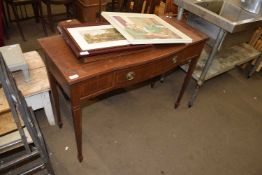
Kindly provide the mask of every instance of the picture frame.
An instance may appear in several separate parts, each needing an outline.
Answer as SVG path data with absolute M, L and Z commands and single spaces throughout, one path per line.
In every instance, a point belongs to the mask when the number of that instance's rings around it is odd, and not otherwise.
M 95 50 L 110 48 L 114 47 L 130 45 L 130 44 L 115 28 L 111 25 L 99 25 L 97 26 L 86 26 L 68 27 L 65 29 L 67 33 L 70 37 L 75 43 L 81 52 L 83 56 L 84 54 L 88 55 L 90 51 Z
M 192 39 L 182 32 L 156 15 L 154 14 L 129 13 L 107 12 L 102 12 L 101 15 L 113 26 L 132 44 L 151 44 L 174 43 L 191 43 Z

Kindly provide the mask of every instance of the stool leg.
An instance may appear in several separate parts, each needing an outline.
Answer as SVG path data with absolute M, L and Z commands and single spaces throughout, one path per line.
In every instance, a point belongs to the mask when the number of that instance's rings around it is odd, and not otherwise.
M 27 66 L 26 68 L 22 70 L 22 71 L 24 78 L 25 81 L 28 82 L 30 81 L 30 76 L 29 71 Z
M 19 21 L 19 18 L 17 10 L 17 6 L 12 6 L 12 9 L 14 14 L 15 20 L 17 24 L 20 34 L 23 40 L 26 41 L 25 38 L 24 34 Z
M 43 92 L 42 98 L 44 109 L 46 116 L 48 120 L 48 123 L 51 125 L 55 125 L 55 121 L 54 114 L 52 108 L 51 102 L 50 99 L 49 92 L 45 92 L 44 94 Z

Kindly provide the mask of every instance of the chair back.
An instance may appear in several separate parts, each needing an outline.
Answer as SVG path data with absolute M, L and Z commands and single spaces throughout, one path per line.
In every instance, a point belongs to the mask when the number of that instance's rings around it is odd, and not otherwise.
M 253 36 L 252 36 L 250 41 L 249 44 L 259 51 L 262 52 L 262 28 L 260 27 L 254 32 Z
M 124 12 L 142 13 L 148 13 L 153 14 L 155 10 L 155 8 L 157 4 L 158 0 L 123 0 L 120 10 Z

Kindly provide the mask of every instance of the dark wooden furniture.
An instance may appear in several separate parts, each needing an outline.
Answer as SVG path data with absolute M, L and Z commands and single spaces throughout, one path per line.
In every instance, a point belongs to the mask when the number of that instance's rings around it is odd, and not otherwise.
M 174 107 L 178 107 L 179 103 L 190 80 L 198 59 L 207 38 L 206 36 L 191 28 L 182 22 L 173 21 L 168 18 L 162 18 L 186 34 L 194 40 L 191 44 L 171 44 L 153 45 L 152 47 L 135 51 L 126 51 L 96 56 L 99 61 L 84 64 L 77 59 L 64 41 L 61 36 L 56 36 L 40 39 L 39 42 L 46 55 L 46 66 L 48 70 L 49 79 L 55 108 L 58 125 L 61 127 L 62 125 L 59 106 L 59 100 L 57 88 L 59 86 L 63 89 L 64 93 L 70 98 L 77 146 L 79 162 L 83 160 L 82 151 L 82 127 L 81 104 L 86 100 L 97 96 L 118 88 L 123 88 L 158 76 L 180 65 L 190 62 L 189 69 Z
M 33 17 L 34 17 L 37 23 L 39 20 L 38 8 L 37 1 L 35 0 L 4 0 L 6 5 L 7 13 L 10 22 L 11 22 L 15 21 L 19 30 L 21 36 L 24 41 L 26 40 L 24 34 L 23 30 L 20 23 L 22 20 L 29 19 Z M 26 6 L 31 5 L 34 13 L 34 15 L 33 16 L 29 16 L 27 10 Z M 11 7 L 14 18 L 14 19 L 11 18 L 10 9 Z
M 148 13 L 153 14 L 155 10 L 156 5 L 158 4 L 158 0 L 122 0 L 121 8 L 120 11 L 126 12 L 143 13 Z
M 178 12 L 178 8 L 173 2 L 173 0 L 166 0 L 165 2 L 166 6 L 165 4 L 165 9 L 164 13 L 167 14 L 165 13 L 170 13 L 177 14 Z
M 3 4 L 3 0 L 0 0 L 0 46 L 1 48 L 4 44 L 4 18 L 3 7 L 4 9 Z
M 55 16 L 61 15 L 65 15 L 64 14 L 58 14 L 53 12 L 55 11 L 52 11 L 52 6 L 63 5 L 66 7 L 66 11 L 65 16 L 66 14 L 67 18 L 74 16 L 73 12 L 74 10 L 74 0 L 37 0 L 39 5 L 40 18 L 41 17 L 42 21 L 43 19 L 44 26 L 46 22 L 49 26 L 52 32 L 55 32 L 54 24 L 55 20 L 54 21 Z M 42 3 L 40 2 L 43 2 L 44 3 L 46 7 L 47 15 L 46 17 L 44 16 L 42 8 Z

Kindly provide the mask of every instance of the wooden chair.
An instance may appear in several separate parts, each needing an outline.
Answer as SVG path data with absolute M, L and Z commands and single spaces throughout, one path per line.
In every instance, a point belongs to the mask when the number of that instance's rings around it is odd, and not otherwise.
M 8 18 L 10 22 L 16 22 L 17 26 L 21 36 L 24 41 L 26 40 L 24 34 L 23 30 L 21 26 L 20 21 L 32 18 L 36 18 L 35 19 L 37 23 L 39 20 L 38 8 L 37 1 L 35 0 L 3 0 L 5 1 Z M 32 7 L 34 14 L 33 16 L 30 16 L 26 8 L 28 5 L 32 6 Z M 12 9 L 12 14 L 13 12 L 14 19 L 11 18 L 10 8 Z
M 120 6 L 119 5 L 121 2 L 121 0 L 110 0 L 110 2 L 107 2 L 106 7 L 106 11 L 114 11 L 112 12 L 117 11 L 115 12 L 119 11 Z
M 120 11 L 125 12 L 142 13 L 148 13 L 153 14 L 155 10 L 156 5 L 158 4 L 158 0 L 123 0 L 122 3 Z
M 165 7 L 164 13 L 170 15 L 177 15 L 178 11 L 178 7 L 173 3 L 173 0 L 166 0 L 165 3 L 166 4 Z
M 66 15 L 67 18 L 73 17 L 75 16 L 74 11 L 74 0 L 36 0 L 39 1 L 39 8 L 40 16 L 44 23 L 45 24 L 46 22 L 49 26 L 52 32 L 55 32 L 54 22 L 55 22 L 54 18 L 55 16 Z M 66 13 L 58 14 L 53 13 L 52 8 L 54 6 L 59 6 L 57 5 L 61 5 L 65 6 L 66 10 Z M 46 7 L 47 14 L 45 17 L 43 14 L 42 5 L 41 1 L 42 2 L 44 3 Z
M 251 38 L 250 42 L 248 43 L 256 49 L 261 52 L 261 54 L 257 59 L 253 61 L 254 66 L 253 67 L 249 73 L 249 77 L 253 75 L 255 71 L 259 72 L 262 68 L 262 29 L 261 27 L 257 29 Z

